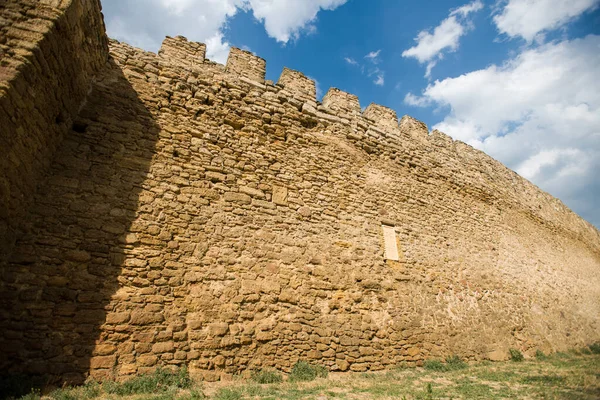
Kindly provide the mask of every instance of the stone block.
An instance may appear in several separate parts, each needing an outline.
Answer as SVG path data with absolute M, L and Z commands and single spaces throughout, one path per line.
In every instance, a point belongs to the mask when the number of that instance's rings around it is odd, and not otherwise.
M 140 366 L 145 367 L 149 367 L 154 366 L 158 362 L 158 358 L 156 355 L 150 354 L 144 354 L 137 357 L 137 364 Z
M 252 202 L 252 198 L 248 195 L 244 193 L 232 192 L 226 192 L 223 197 L 225 201 L 232 202 L 234 202 L 244 204 L 251 204 Z
M 278 186 L 273 186 L 272 200 L 275 204 L 284 206 L 288 205 L 287 199 L 288 195 L 288 190 L 286 187 Z
M 216 323 L 212 323 L 208 325 L 209 334 L 212 336 L 223 336 L 228 332 L 229 328 L 229 324 L 223 322 L 220 322 Z
M 93 369 L 108 369 L 114 367 L 116 363 L 116 356 L 112 355 L 110 356 L 100 356 L 92 357 L 90 360 L 90 368 Z
M 127 323 L 129 320 L 131 315 L 130 312 L 115 312 L 111 313 L 108 313 L 106 317 L 106 323 L 109 324 L 118 324 Z
M 103 356 L 107 356 L 113 354 L 116 350 L 116 346 L 112 344 L 98 344 L 94 349 L 93 353 L 94 355 Z
M 347 371 L 351 365 L 345 360 L 338 359 L 337 361 L 336 359 L 336 364 L 339 370 L 342 371 Z
M 156 354 L 173 352 L 174 350 L 174 344 L 171 340 L 166 342 L 162 342 L 156 343 L 152 346 L 152 352 Z
M 492 361 L 504 361 L 508 360 L 509 356 L 507 351 L 503 350 L 495 350 L 487 354 L 487 358 Z
M 153 324 L 160 323 L 164 320 L 164 316 L 160 313 L 147 312 L 139 311 L 135 311 L 131 313 L 130 324 L 135 325 L 148 325 Z

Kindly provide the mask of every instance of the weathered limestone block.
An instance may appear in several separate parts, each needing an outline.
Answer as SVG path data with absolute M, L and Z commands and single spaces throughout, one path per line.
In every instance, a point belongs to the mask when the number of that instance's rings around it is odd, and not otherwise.
M 289 204 L 288 203 L 288 189 L 284 187 L 278 186 L 273 186 L 273 190 L 272 199 L 273 203 L 284 206 Z

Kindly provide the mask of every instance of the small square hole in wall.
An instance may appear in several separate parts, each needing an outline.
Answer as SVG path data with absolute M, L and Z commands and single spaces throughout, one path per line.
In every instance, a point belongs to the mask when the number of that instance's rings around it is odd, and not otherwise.
M 399 254 L 397 244 L 395 228 L 394 226 L 386 225 L 382 225 L 382 228 L 384 240 L 384 248 L 385 252 L 384 256 L 386 260 L 399 261 Z

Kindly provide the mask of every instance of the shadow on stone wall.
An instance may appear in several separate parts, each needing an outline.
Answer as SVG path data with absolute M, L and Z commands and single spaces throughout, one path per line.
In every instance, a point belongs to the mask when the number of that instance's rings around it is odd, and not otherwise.
M 24 229 L 27 233 L 18 240 L 15 250 L 7 265 L 1 266 L 0 311 L 0 375 L 44 375 L 45 383 L 77 383 L 83 381 L 91 368 L 113 368 L 115 361 L 114 350 L 96 345 L 100 338 L 100 328 L 105 322 L 111 298 L 118 289 L 120 276 L 126 253 L 135 250 L 126 240 L 138 207 L 138 199 L 154 153 L 159 128 L 120 69 L 111 61 L 96 82 L 85 106 L 57 152 L 51 167 L 37 192 Z M 104 331 L 103 335 L 120 333 Z M 90 362 L 107 364 L 91 366 Z

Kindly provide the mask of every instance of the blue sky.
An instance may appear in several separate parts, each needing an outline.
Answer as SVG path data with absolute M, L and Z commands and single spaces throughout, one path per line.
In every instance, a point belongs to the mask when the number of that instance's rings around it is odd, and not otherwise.
M 407 114 L 423 121 L 432 129 L 439 129 L 486 152 L 558 198 L 587 220 L 600 227 L 600 65 L 600 0 L 434 0 L 426 1 L 358 0 L 101 0 L 109 36 L 150 51 L 157 51 L 164 36 L 181 34 L 192 40 L 207 43 L 208 58 L 224 64 L 230 46 L 247 48 L 267 60 L 267 78 L 276 81 L 284 66 L 299 70 L 316 80 L 321 97 L 332 86 L 358 95 L 362 106 L 375 102 L 395 109 L 399 116 Z

